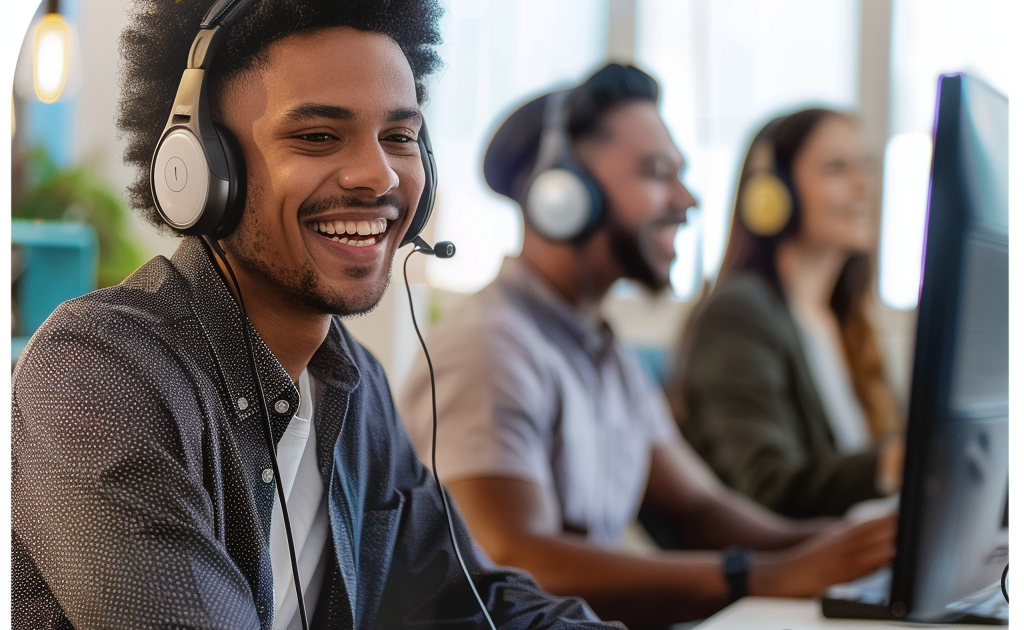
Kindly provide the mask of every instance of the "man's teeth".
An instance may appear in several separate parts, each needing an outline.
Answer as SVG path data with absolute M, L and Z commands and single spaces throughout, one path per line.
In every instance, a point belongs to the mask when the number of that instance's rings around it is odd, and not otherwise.
M 330 239 L 333 241 L 339 243 L 357 247 L 363 247 L 375 244 L 377 239 L 373 237 L 361 240 L 357 239 L 351 239 L 335 235 Z
M 371 245 L 376 242 L 376 238 L 362 239 L 349 239 L 345 235 L 360 236 L 366 236 L 384 234 L 387 229 L 387 220 L 382 218 L 377 219 L 354 221 L 334 220 L 336 221 L 319 222 L 315 225 L 318 232 L 324 235 L 333 236 L 332 240 L 346 244 L 362 246 Z

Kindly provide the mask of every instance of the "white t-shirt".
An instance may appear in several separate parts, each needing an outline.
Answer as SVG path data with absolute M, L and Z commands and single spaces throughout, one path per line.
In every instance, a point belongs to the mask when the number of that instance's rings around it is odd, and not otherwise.
M 871 440 L 865 416 L 855 392 L 841 347 L 837 345 L 835 336 L 815 319 L 802 313 L 797 309 L 791 309 L 801 334 L 805 354 L 820 395 L 838 452 L 846 454 L 859 452 L 869 448 Z
M 299 406 L 277 446 L 277 459 L 286 498 L 307 617 L 312 618 L 325 572 L 327 556 L 324 552 L 328 534 L 328 517 L 325 488 L 317 466 L 315 430 L 313 421 L 313 381 L 304 369 L 299 380 Z M 275 630 L 296 630 L 302 628 L 281 507 L 275 492 L 275 502 L 272 515 L 270 543 L 275 605 L 274 626 Z

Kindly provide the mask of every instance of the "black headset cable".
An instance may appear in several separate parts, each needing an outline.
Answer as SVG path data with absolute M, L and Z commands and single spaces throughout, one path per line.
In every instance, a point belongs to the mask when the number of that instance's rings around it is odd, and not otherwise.
M 258 371 L 253 344 L 249 331 L 248 318 L 239 284 L 224 251 L 214 239 L 204 235 L 203 239 L 222 261 L 233 283 L 242 317 L 241 325 L 248 355 L 252 367 L 264 422 L 263 431 L 270 457 L 283 518 L 299 612 L 302 629 L 308 630 L 308 625 L 291 528 L 285 497 L 282 478 L 280 474 L 269 413 L 261 378 Z
M 437 409 L 435 379 L 433 367 L 427 347 L 417 322 L 408 276 L 408 262 L 413 254 L 420 253 L 436 255 L 435 250 L 426 248 L 414 243 L 414 247 L 405 258 L 403 265 L 403 273 L 413 326 L 417 335 L 427 363 L 431 387 L 432 419 L 431 464 L 436 488 L 440 496 L 448 528 L 449 534 L 457 559 L 480 608 L 491 630 L 496 630 L 494 623 L 472 579 L 469 571 L 464 561 L 456 538 L 450 510 L 445 493 L 438 476 L 436 460 L 437 426 Z

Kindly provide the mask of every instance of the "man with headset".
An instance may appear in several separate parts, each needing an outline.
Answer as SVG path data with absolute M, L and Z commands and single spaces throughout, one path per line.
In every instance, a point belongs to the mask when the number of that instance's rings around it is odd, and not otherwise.
M 858 577 L 886 564 L 892 556 L 895 522 L 892 517 L 859 523 L 799 522 L 779 517 L 723 486 L 678 434 L 659 389 L 645 375 L 637 359 L 618 343 L 598 312 L 601 299 L 615 280 L 629 277 L 655 290 L 666 286 L 675 231 L 695 201 L 678 177 L 685 163 L 658 112 L 658 83 L 638 68 L 610 64 L 573 89 L 540 96 L 519 107 L 497 129 L 484 157 L 484 174 L 491 188 L 519 203 L 526 219 L 521 256 L 506 259 L 495 282 L 462 303 L 430 333 L 437 383 L 437 474 L 455 497 L 476 539 L 496 562 L 528 569 L 549 592 L 583 597 L 603 618 L 619 619 L 630 625 L 666 624 L 704 616 L 745 594 L 808 597 L 821 593 L 826 586 Z M 675 525 L 688 550 L 640 557 L 618 549 L 641 504 Z M 398 400 L 420 458 L 428 459 L 430 445 L 431 407 L 428 369 L 421 361 L 414 366 Z
M 400 426 L 380 364 L 347 333 L 339 318 L 372 310 L 385 289 L 396 248 L 412 240 L 431 212 L 432 159 L 420 110 L 426 77 L 437 65 L 439 6 L 433 1 L 189 0 L 137 3 L 121 41 L 125 67 L 119 123 L 128 140 L 126 160 L 140 169 L 129 200 L 147 219 L 185 237 L 172 259 L 154 258 L 121 284 L 63 304 L 39 330 L 19 361 L 13 377 L 12 584 L 13 625 L 18 628 L 269 628 L 469 627 L 494 617 L 502 627 L 604 627 L 580 601 L 551 598 L 522 572 L 497 568 L 476 552 L 459 517 L 446 522 L 446 508 Z

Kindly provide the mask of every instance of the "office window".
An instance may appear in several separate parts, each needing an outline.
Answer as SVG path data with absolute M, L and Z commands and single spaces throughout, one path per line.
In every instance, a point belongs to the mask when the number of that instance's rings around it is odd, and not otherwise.
M 890 93 L 890 138 L 886 146 L 883 192 L 879 285 L 880 296 L 886 305 L 899 309 L 915 309 L 918 300 L 931 152 L 931 137 L 934 118 L 938 77 L 942 73 L 965 72 L 985 81 L 1007 95 L 1014 66 L 1010 59 L 1009 44 L 1014 36 L 1011 27 L 1014 22 L 1010 0 L 982 0 L 966 3 L 950 0 L 893 0 L 893 12 Z
M 496 0 L 443 0 L 446 12 L 441 24 L 445 44 L 438 50 L 447 65 L 430 85 L 430 101 L 425 110 L 439 171 L 435 238 L 455 242 L 459 253 L 450 260 L 428 260 L 427 273 L 431 285 L 445 289 L 466 292 L 476 291 L 494 278 L 505 255 L 519 252 L 522 229 L 521 213 L 514 204 L 490 191 L 482 179 L 482 159 L 486 145 L 498 123 L 524 100 L 559 84 L 574 85 L 599 66 L 606 56 L 608 7 L 606 0 L 518 0 L 509 3 Z
M 663 88 L 662 113 L 689 164 L 684 180 L 700 202 L 700 211 L 691 224 L 680 229 L 676 239 L 677 260 L 671 276 L 676 295 L 684 300 L 693 296 L 703 276 L 712 279 L 717 275 L 726 242 L 736 175 L 749 138 L 769 117 L 801 106 L 820 105 L 847 110 L 856 108 L 859 7 L 858 0 L 772 0 L 637 0 L 637 62 L 657 76 Z

